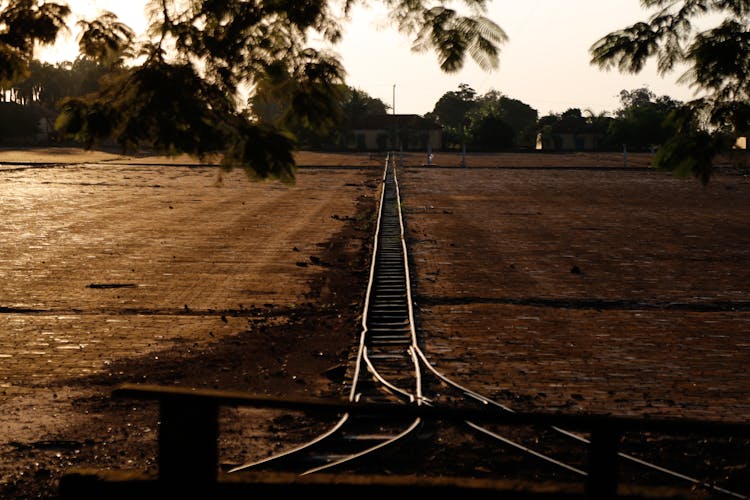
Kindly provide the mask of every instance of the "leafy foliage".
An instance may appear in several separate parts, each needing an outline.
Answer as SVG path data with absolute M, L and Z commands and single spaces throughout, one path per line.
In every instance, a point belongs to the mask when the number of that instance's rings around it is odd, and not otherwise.
M 99 90 L 99 80 L 110 70 L 106 67 L 89 59 L 80 58 L 75 61 L 53 64 L 32 60 L 29 67 L 29 76 L 25 79 L 15 83 L 14 88 L 20 90 L 22 95 L 31 99 L 26 99 L 26 103 L 35 100 L 50 114 L 54 114 L 57 103 L 66 96 L 80 96 Z
M 133 55 L 126 52 L 135 38 L 135 33 L 126 25 L 118 21 L 116 15 L 110 12 L 104 12 L 100 17 L 92 21 L 80 20 L 77 25 L 82 29 L 79 38 L 79 48 L 81 53 L 94 60 L 112 64 L 121 62 L 123 57 Z
M 655 146 L 664 144 L 677 133 L 676 124 L 671 118 L 671 114 L 677 110 L 681 103 L 667 96 L 658 97 L 645 86 L 631 91 L 621 90 L 620 97 L 622 107 L 614 113 L 617 119 L 612 122 L 609 131 L 610 139 L 616 144 L 626 144 L 629 150 L 649 150 Z
M 446 147 L 457 148 L 465 144 L 482 151 L 495 151 L 512 147 L 528 147 L 532 144 L 538 115 L 537 111 L 521 101 L 504 96 L 499 91 L 491 90 L 483 95 L 477 96 L 476 91 L 467 84 L 460 84 L 458 90 L 446 92 L 437 102 L 432 112 L 425 115 L 443 126 L 443 136 Z
M 1 3 L 0 18 L 0 85 L 5 86 L 18 79 L 27 76 L 29 69 L 29 63 L 33 56 L 35 44 L 48 45 L 54 43 L 60 30 L 67 29 L 66 19 L 70 14 L 70 8 L 63 4 L 53 3 L 40 3 L 34 0 L 11 0 Z
M 434 50 L 438 53 L 441 70 L 448 72 L 455 72 L 463 68 L 466 51 L 484 69 L 493 69 L 497 67 L 498 46 L 508 40 L 507 36 L 502 29 L 484 16 L 461 16 L 454 10 L 440 5 L 420 12 L 422 22 L 412 21 L 414 28 L 407 23 L 408 29 L 414 29 L 417 33 L 417 39 L 413 47 L 414 51 L 422 52 L 428 50 Z M 469 2 L 474 4 L 480 12 L 485 2 Z M 408 12 L 404 19 L 409 19 L 412 12 Z M 405 6 L 413 2 L 404 2 Z
M 492 90 L 477 98 L 479 106 L 477 117 L 472 120 L 474 124 L 480 117 L 492 115 L 505 125 L 510 133 L 508 137 L 499 147 L 519 147 L 528 148 L 534 145 L 536 137 L 536 125 L 538 118 L 538 111 L 522 101 L 508 97 L 497 91 Z
M 439 123 L 448 127 L 458 127 L 466 123 L 470 112 L 476 107 L 476 91 L 467 84 L 461 83 L 457 91 L 449 91 L 442 95 L 435 105 L 431 115 Z
M 680 114 L 683 118 L 673 120 L 675 135 L 670 139 L 674 144 L 665 143 L 666 152 L 655 157 L 655 165 L 660 168 L 683 173 L 686 167 L 702 182 L 708 182 L 711 176 L 713 155 L 728 151 L 732 142 L 726 140 L 728 135 L 747 135 L 750 130 L 750 114 L 748 108 L 750 101 L 750 0 L 641 0 L 642 6 L 655 11 L 648 20 L 609 34 L 594 43 L 591 48 L 592 62 L 603 69 L 617 68 L 621 71 L 635 73 L 641 71 L 649 58 L 656 58 L 658 70 L 663 74 L 673 70 L 677 64 L 686 64 L 689 68 L 679 79 L 693 87 L 704 95 L 683 104 Z M 694 24 L 699 20 L 705 20 L 708 14 L 724 18 L 718 26 L 701 31 Z M 686 136 L 698 141 L 688 149 L 685 143 Z M 679 155 L 693 155 L 683 159 Z M 696 147 L 705 148 L 697 152 Z
M 296 85 L 284 77 L 284 83 L 275 86 L 268 82 L 263 82 L 256 93 L 249 100 L 250 111 L 264 123 L 273 124 L 290 132 L 298 144 L 305 148 L 320 149 L 346 147 L 348 133 L 354 123 L 369 115 L 385 115 L 389 107 L 382 101 L 372 97 L 365 92 L 343 84 L 332 90 L 326 97 L 332 99 L 328 106 L 332 113 L 323 120 L 313 122 L 300 120 L 298 116 L 290 111 L 291 100 L 290 95 Z
M 226 168 L 243 167 L 252 178 L 274 178 L 293 182 L 295 137 L 288 131 L 333 130 L 341 123 L 345 71 L 337 57 L 325 51 L 311 48 L 309 41 L 313 36 L 334 45 L 342 39 L 342 24 L 356 4 L 366 4 L 366 0 L 272 0 L 149 0 L 147 9 L 150 21 L 147 37 L 139 39 L 111 13 L 105 12 L 93 21 L 78 21 L 81 56 L 109 69 L 96 91 L 64 100 L 56 127 L 63 134 L 81 141 L 90 147 L 111 137 L 127 150 L 149 146 L 170 154 L 186 153 L 200 157 L 220 151 Z M 382 0 L 390 10 L 390 18 L 402 32 L 414 38 L 414 50 L 435 50 L 444 71 L 456 71 L 463 66 L 467 54 L 483 68 L 497 67 L 500 46 L 507 38 L 500 28 L 484 16 L 487 0 L 463 0 L 466 14 L 449 7 L 450 1 L 416 0 Z M 12 0 L 0 3 L 0 83 L 14 81 L 25 75 L 36 43 L 51 43 L 65 26 L 65 19 L 72 13 L 66 5 L 34 0 Z M 261 102 L 265 98 L 265 113 L 256 114 L 243 109 L 246 88 L 255 96 L 266 96 L 254 102 L 254 109 L 262 109 Z
M 467 141 L 469 120 L 470 113 L 477 108 L 476 91 L 467 84 L 461 83 L 457 91 L 449 91 L 442 95 L 435 105 L 432 111 L 425 116 L 443 126 L 443 136 L 444 146 L 450 149 L 462 147 Z
M 471 132 L 471 140 L 470 145 L 475 149 L 479 151 L 496 151 L 515 146 L 515 132 L 511 126 L 494 110 L 489 110 L 489 112 L 483 114 L 476 119 L 472 125 Z

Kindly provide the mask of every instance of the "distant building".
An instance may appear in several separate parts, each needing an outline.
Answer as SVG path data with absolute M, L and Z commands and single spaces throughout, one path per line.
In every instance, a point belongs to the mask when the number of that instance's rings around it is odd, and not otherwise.
M 384 114 L 382 115 L 369 115 L 353 123 L 347 135 L 346 147 L 350 150 L 371 151 L 396 150 L 438 150 L 442 148 L 442 127 L 435 122 L 417 115 Z
M 575 133 L 569 132 L 554 132 L 545 134 L 541 132 L 537 135 L 536 150 L 551 150 L 574 151 L 592 151 L 598 149 L 599 143 L 603 134 L 588 132 Z

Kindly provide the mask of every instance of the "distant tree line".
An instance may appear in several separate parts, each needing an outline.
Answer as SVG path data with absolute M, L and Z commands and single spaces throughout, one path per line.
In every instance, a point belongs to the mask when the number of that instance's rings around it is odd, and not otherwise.
M 54 64 L 31 60 L 27 77 L 10 85 L 0 86 L 0 144 L 15 143 L 51 142 L 59 141 L 54 125 L 60 111 L 59 105 L 64 98 L 81 96 L 96 91 L 99 87 L 99 80 L 106 74 L 107 68 L 90 59 L 80 58 L 74 61 Z
M 426 115 L 443 126 L 445 148 L 450 149 L 468 148 L 474 151 L 496 151 L 514 149 L 535 149 L 539 146 L 550 150 L 569 149 L 562 142 L 563 136 L 586 137 L 589 145 L 584 149 L 611 150 L 621 150 L 624 146 L 634 151 L 652 150 L 675 133 L 675 126 L 670 118 L 681 103 L 667 96 L 657 96 L 646 87 L 620 91 L 621 107 L 610 115 L 606 113 L 595 114 L 590 110 L 571 108 L 563 112 L 539 116 L 537 111 L 527 104 L 492 90 L 480 96 L 469 85 L 461 84 L 458 90 L 445 93 L 437 102 L 433 111 Z
M 460 84 L 457 90 L 445 92 L 424 117 L 440 125 L 443 131 L 443 149 L 483 152 L 535 149 L 543 137 L 545 149 L 563 149 L 557 138 L 565 134 L 594 137 L 598 150 L 620 150 L 625 144 L 631 150 L 649 150 L 661 144 L 675 133 L 675 126 L 668 118 L 682 104 L 667 96 L 657 96 L 647 88 L 620 91 L 621 107 L 611 115 L 572 108 L 561 113 L 542 116 L 529 105 L 495 90 L 480 95 L 467 84 Z M 62 140 L 55 131 L 55 122 L 60 116 L 59 105 L 67 99 L 91 94 L 99 89 L 100 81 L 109 72 L 107 67 L 88 58 L 79 58 L 74 61 L 54 64 L 31 61 L 28 78 L 0 90 L 0 144 L 11 142 L 53 142 Z M 247 103 L 247 112 L 262 121 L 290 131 L 302 148 L 317 150 L 343 150 L 351 143 L 352 125 L 371 115 L 388 114 L 390 106 L 362 90 L 343 84 L 336 86 L 334 108 L 338 111 L 327 127 L 314 126 L 299 119 L 299 115 L 287 111 L 288 98 L 278 81 L 261 83 Z
M 60 135 L 56 131 L 55 122 L 67 119 L 61 112 L 61 107 L 72 98 L 79 98 L 99 91 L 101 82 L 108 74 L 108 67 L 88 58 L 81 57 L 72 62 L 52 64 L 34 60 L 30 63 L 28 77 L 6 87 L 0 86 L 0 144 L 41 142 L 50 143 L 71 139 Z M 342 84 L 336 85 L 333 94 L 337 97 L 330 105 L 336 112 L 326 127 L 301 120 L 298 114 L 288 112 L 288 102 L 294 97 L 276 82 L 262 81 L 256 92 L 248 99 L 246 112 L 255 119 L 289 131 L 305 149 L 340 149 L 344 148 L 353 123 L 369 115 L 380 115 L 388 113 L 389 107 L 382 100 L 371 97 L 364 91 Z
M 668 96 L 657 96 L 645 86 L 634 90 L 621 90 L 620 95 L 621 107 L 614 111 L 611 117 L 605 112 L 597 114 L 588 109 L 571 108 L 561 113 L 547 115 L 540 118 L 537 129 L 541 140 L 551 140 L 552 144 L 541 144 L 555 150 L 560 146 L 554 142 L 565 134 L 586 138 L 594 143 L 587 149 L 608 150 L 654 151 L 676 132 L 672 118 L 673 114 L 682 104 Z

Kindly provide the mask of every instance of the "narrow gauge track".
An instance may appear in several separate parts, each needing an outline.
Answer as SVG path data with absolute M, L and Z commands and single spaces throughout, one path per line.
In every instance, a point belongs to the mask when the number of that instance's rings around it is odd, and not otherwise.
M 420 349 L 415 329 L 408 260 L 394 158 L 389 154 L 385 165 L 369 280 L 364 309 L 359 347 L 350 379 L 349 401 L 353 403 L 426 405 L 441 407 L 481 408 L 488 411 L 513 412 L 511 408 L 455 383 L 435 368 Z M 330 429 L 304 444 L 266 458 L 234 467 L 227 472 L 270 470 L 293 472 L 305 475 L 329 469 L 360 471 L 364 466 L 369 472 L 388 473 L 395 469 L 407 467 L 408 473 L 415 473 L 429 461 L 437 461 L 434 455 L 425 455 L 421 450 L 430 446 L 442 448 L 450 463 L 461 462 L 461 451 L 457 455 L 447 442 L 436 437 L 456 426 L 454 422 L 428 422 L 416 417 L 357 412 L 344 414 Z M 463 422 L 475 439 L 468 441 L 470 456 L 491 456 L 490 465 L 473 466 L 475 471 L 485 471 L 488 477 L 516 478 L 532 471 L 532 478 L 539 480 L 580 481 L 586 478 L 588 436 L 560 428 L 528 428 L 482 425 L 467 420 Z M 746 499 L 750 497 L 621 452 L 621 461 L 632 469 L 631 476 L 653 481 L 657 484 L 664 479 L 672 486 L 690 486 L 734 498 Z

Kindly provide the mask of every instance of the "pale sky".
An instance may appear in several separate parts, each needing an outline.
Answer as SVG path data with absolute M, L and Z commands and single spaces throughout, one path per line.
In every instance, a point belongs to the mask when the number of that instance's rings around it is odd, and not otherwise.
M 341 43 L 334 49 L 340 54 L 347 73 L 347 84 L 360 89 L 390 105 L 394 104 L 397 113 L 422 115 L 430 111 L 445 92 L 458 89 L 459 84 L 466 83 L 480 94 L 496 90 L 507 96 L 524 102 L 537 110 L 540 116 L 574 107 L 595 112 L 614 112 L 620 105 L 619 92 L 646 86 L 658 95 L 667 95 L 682 101 L 694 98 L 692 89 L 676 82 L 683 68 L 661 78 L 651 62 L 639 75 L 624 75 L 615 70 L 605 72 L 590 64 L 589 48 L 597 40 L 610 32 L 646 19 L 650 13 L 642 9 L 639 0 L 493 0 L 486 15 L 502 27 L 510 39 L 501 47 L 499 68 L 490 72 L 482 71 L 471 59 L 467 59 L 464 69 L 454 74 L 444 74 L 439 68 L 436 56 L 432 53 L 413 54 L 409 38 L 391 29 L 380 28 L 385 19 L 380 6 L 357 9 Z M 82 8 L 94 11 L 98 8 L 114 12 L 137 32 L 145 27 L 143 0 L 73 0 L 68 3 L 76 12 Z M 45 58 L 59 57 L 66 52 L 59 51 Z M 64 59 L 76 57 L 68 52 Z

